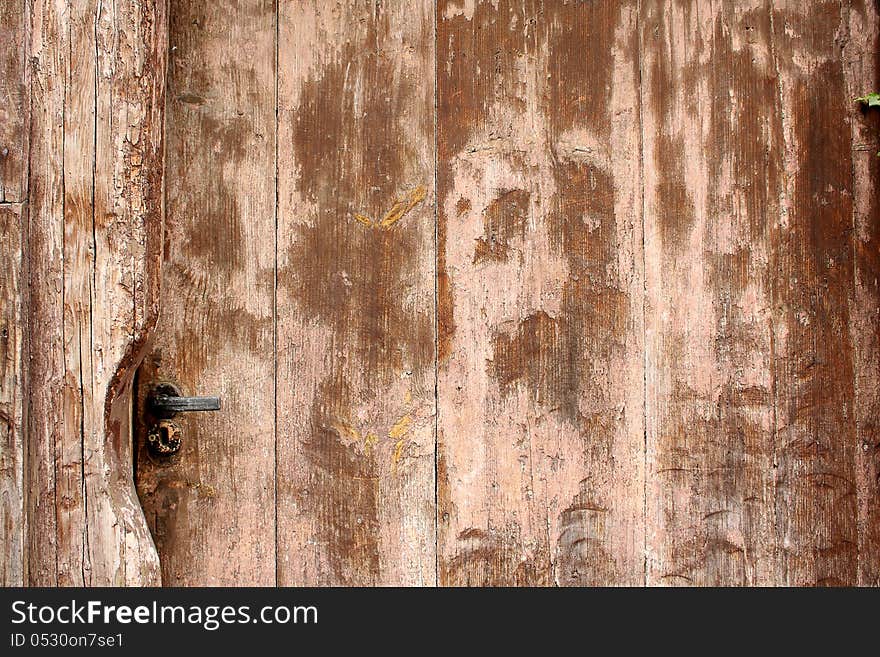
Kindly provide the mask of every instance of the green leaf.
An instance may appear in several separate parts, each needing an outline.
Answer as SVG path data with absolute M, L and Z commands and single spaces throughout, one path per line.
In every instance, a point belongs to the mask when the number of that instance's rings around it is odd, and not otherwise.
M 869 93 L 864 96 L 854 99 L 858 102 L 860 102 L 869 107 L 880 107 L 880 93 Z

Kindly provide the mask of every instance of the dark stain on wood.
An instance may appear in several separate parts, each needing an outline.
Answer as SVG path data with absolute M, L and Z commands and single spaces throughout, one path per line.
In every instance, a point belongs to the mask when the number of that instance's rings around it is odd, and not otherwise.
M 538 52 L 540 48 L 546 48 L 549 89 L 542 109 L 555 135 L 573 127 L 587 127 L 596 135 L 608 135 L 611 129 L 610 106 L 614 68 L 616 32 L 625 2 L 590 2 L 552 3 L 536 3 L 534 21 L 536 43 L 526 45 L 527 51 Z M 630 45 L 635 55 L 638 42 L 635 33 Z M 633 65 L 637 66 L 637 59 L 632 57 Z M 584 56 L 585 49 L 589 50 L 590 56 Z M 510 3 L 514 8 L 519 3 Z
M 483 215 L 484 230 L 476 245 L 472 264 L 483 268 L 510 260 L 515 247 L 531 254 L 531 226 L 549 237 L 551 251 L 563 261 L 568 277 L 562 282 L 558 310 L 537 309 L 510 323 L 492 326 L 492 356 L 486 367 L 504 401 L 520 390 L 543 411 L 557 415 L 583 443 L 584 454 L 570 455 L 600 469 L 610 467 L 608 447 L 619 418 L 618 402 L 605 393 L 611 366 L 625 357 L 631 303 L 623 273 L 618 270 L 620 224 L 615 214 L 618 187 L 623 186 L 610 169 L 611 158 L 613 78 L 620 55 L 631 58 L 633 78 L 638 78 L 638 34 L 628 40 L 628 53 L 619 52 L 618 31 L 625 3 L 478 3 L 472 8 L 441 2 L 438 7 L 438 194 L 439 198 L 438 259 L 441 369 L 449 346 L 442 341 L 461 320 L 454 318 L 457 272 L 449 269 L 447 252 L 464 205 L 442 196 L 455 188 L 456 177 L 482 157 L 536 183 L 528 189 L 527 238 L 519 247 L 520 211 L 505 210 L 513 230 L 506 233 L 494 218 L 500 206 L 490 201 Z M 472 536 L 447 542 L 441 555 L 441 582 L 448 584 L 519 582 L 525 576 L 531 584 L 551 581 L 560 564 L 549 552 L 546 536 L 528 534 L 516 523 L 489 529 L 479 541 Z M 532 153 L 535 144 L 523 141 L 498 113 L 533 114 L 547 144 L 545 153 Z M 618 568 L 588 549 L 579 570 L 607 576 Z M 485 494 L 473 487 L 450 492 L 451 500 L 440 508 L 441 516 L 455 518 L 455 498 Z M 555 549 L 571 564 L 575 559 L 568 539 L 573 533 L 568 528 Z M 511 548 L 529 566 L 514 572 L 504 563 Z M 539 80 L 537 93 L 529 88 L 529 75 Z M 550 176 L 554 193 L 541 188 Z M 539 443 L 531 447 L 538 452 L 549 447 Z M 486 565 L 485 559 L 496 559 L 496 566 Z M 540 514 L 541 502 L 535 501 L 535 511 Z M 537 114 L 529 103 L 538 102 Z
M 328 584 L 433 583 L 434 518 L 426 499 L 433 498 L 433 471 L 419 452 L 432 455 L 430 424 L 419 416 L 432 406 L 435 352 L 432 262 L 434 241 L 432 28 L 418 16 L 431 16 L 431 4 L 366 4 L 350 1 L 339 7 L 297 3 L 281 8 L 281 33 L 311 41 L 300 22 L 313 21 L 320 33 L 309 46 L 308 64 L 301 61 L 302 42 L 279 42 L 280 126 L 279 169 L 286 188 L 279 191 L 279 353 L 302 351 L 308 356 L 299 362 L 280 362 L 279 379 L 297 378 L 297 393 L 279 389 L 279 487 L 283 519 L 279 520 L 279 545 L 307 553 L 303 559 L 281 554 L 278 581 L 317 581 Z M 401 523 L 420 533 L 416 543 L 405 545 Z
M 687 239 L 692 227 L 695 209 L 691 193 L 687 185 L 687 176 L 685 172 L 685 150 L 682 138 L 659 135 L 654 165 L 659 175 L 658 198 L 658 216 L 662 217 L 660 224 L 660 233 L 664 243 L 671 249 L 677 248 L 681 254 L 687 250 Z
M 440 219 L 436 228 L 437 243 L 436 264 L 436 316 L 437 344 L 436 349 L 438 363 L 444 363 L 449 359 L 451 350 L 451 342 L 455 329 L 454 306 L 453 296 L 454 292 L 453 283 L 446 264 L 447 234 L 447 221 Z
M 408 307 L 402 300 L 419 271 L 412 247 L 424 229 L 423 222 L 431 220 L 430 206 L 422 202 L 387 230 L 369 230 L 355 219 L 355 213 L 378 219 L 386 214 L 397 201 L 429 180 L 403 180 L 415 155 L 401 139 L 396 117 L 407 110 L 405 104 L 416 92 L 406 81 L 395 78 L 395 67 L 382 55 L 352 44 L 321 70 L 320 76 L 303 84 L 300 104 L 293 116 L 294 145 L 299 169 L 299 189 L 319 208 L 293 241 L 290 264 L 278 273 L 306 316 L 318 318 L 332 329 L 342 352 L 356 354 L 365 367 L 381 379 L 404 366 L 417 369 L 432 365 L 434 352 L 432 320 L 428 309 Z M 356 102 L 346 82 L 356 78 L 363 80 L 363 97 Z M 377 37 L 371 32 L 366 38 L 367 44 Z
M 581 489 L 561 515 L 560 520 L 560 531 L 557 543 L 556 567 L 558 583 L 563 586 L 613 586 L 619 579 L 618 567 L 613 554 L 609 553 L 606 532 L 607 515 L 614 511 L 597 502 L 596 492 L 587 479 L 581 482 Z
M 507 261 L 512 239 L 524 240 L 528 223 L 530 194 L 525 190 L 513 190 L 502 190 L 499 194 L 483 211 L 484 235 L 477 240 L 474 252 L 474 263 L 485 261 Z
M 543 310 L 521 321 L 512 334 L 496 333 L 493 340 L 493 360 L 491 364 L 491 372 L 501 387 L 502 391 L 508 391 L 517 382 L 524 381 L 531 391 L 535 402 L 544 405 L 557 402 L 557 392 L 572 387 L 564 381 L 570 375 L 565 366 L 568 349 L 561 343 L 559 323 Z
M 517 525 L 511 525 L 501 530 L 485 530 L 472 527 L 460 532 L 457 538 L 455 555 L 448 559 L 440 559 L 440 582 L 453 583 L 462 586 L 548 586 L 552 584 L 546 564 L 550 561 L 545 548 L 540 547 L 531 554 L 523 554 L 523 538 Z
M 857 510 L 854 489 L 856 440 L 850 401 L 853 397 L 853 349 L 849 333 L 849 288 L 853 282 L 852 196 L 850 136 L 846 124 L 836 118 L 845 115 L 842 64 L 835 56 L 792 83 L 791 113 L 797 160 L 803 167 L 793 173 L 791 207 L 787 230 L 775 232 L 776 269 L 781 273 L 776 289 L 776 301 L 783 309 L 780 321 L 787 335 L 787 349 L 777 355 L 778 451 L 779 466 L 777 504 L 781 550 L 780 581 L 821 585 L 857 583 Z M 785 18 L 798 25 L 801 18 Z M 811 32 L 809 24 L 800 27 Z
M 340 585 L 362 585 L 368 581 L 378 582 L 380 573 L 378 537 L 379 486 L 375 453 L 354 449 L 340 427 L 353 424 L 349 415 L 352 402 L 352 390 L 340 376 L 331 374 L 321 384 L 315 396 L 310 418 L 310 438 L 303 442 L 303 452 L 309 463 L 309 477 L 307 485 L 297 496 L 303 512 L 314 518 L 320 552 L 325 556 L 332 575 L 328 580 Z

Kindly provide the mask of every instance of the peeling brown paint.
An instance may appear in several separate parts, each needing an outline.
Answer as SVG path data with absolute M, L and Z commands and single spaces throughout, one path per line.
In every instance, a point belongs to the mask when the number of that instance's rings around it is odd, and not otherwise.
M 777 352 L 778 478 L 777 506 L 778 528 L 781 544 L 779 581 L 791 584 L 845 585 L 857 582 L 858 539 L 855 487 L 856 431 L 851 410 L 853 394 L 853 347 L 846 327 L 849 323 L 848 289 L 853 280 L 852 205 L 852 167 L 847 164 L 851 157 L 849 132 L 844 123 L 828 119 L 845 114 L 842 63 L 831 53 L 804 74 L 783 61 L 788 78 L 783 90 L 792 107 L 788 147 L 798 163 L 810 163 L 809 167 L 790 171 L 786 191 L 789 196 L 787 230 L 776 234 L 775 266 L 784 274 L 776 288 L 777 330 L 786 339 Z M 786 24 L 799 24 L 801 16 L 785 16 Z M 826 20 L 840 20 L 838 13 L 824 14 Z M 822 486 L 817 488 L 814 476 L 822 476 Z
M 376 582 L 379 578 L 378 511 L 379 488 L 375 479 L 375 456 L 358 454 L 336 427 L 340 423 L 350 422 L 348 415 L 352 400 L 352 391 L 346 383 L 331 375 L 322 382 L 316 394 L 312 408 L 308 439 L 303 444 L 303 454 L 308 460 L 309 479 L 298 499 L 303 511 L 316 517 L 317 539 L 322 553 L 327 555 L 329 569 L 334 582 L 343 585 L 361 582 L 365 574 Z
M 393 83 L 396 68 L 386 57 L 357 56 L 359 50 L 353 43 L 322 71 L 320 78 L 305 81 L 298 106 L 291 116 L 300 191 L 315 203 L 316 211 L 307 228 L 294 240 L 288 266 L 278 273 L 304 315 L 321 319 L 333 330 L 343 352 L 358 354 L 367 368 L 378 376 L 377 385 L 402 367 L 423 368 L 433 359 L 433 332 L 428 309 L 407 307 L 399 294 L 418 272 L 419 262 L 411 246 L 425 230 L 430 213 L 415 213 L 412 221 L 396 223 L 425 197 L 425 187 L 404 182 L 409 191 L 401 194 L 397 191 L 408 161 L 407 145 L 396 138 L 396 116 L 403 108 L 390 106 L 387 90 Z M 353 230 L 348 224 L 349 206 L 365 217 L 383 217 L 376 225 L 394 231 L 366 232 Z M 346 92 L 347 80 L 356 75 L 365 79 L 362 113 L 354 111 L 355 96 Z M 416 92 L 405 85 L 395 93 L 406 99 Z M 345 143 L 358 143 L 359 148 L 343 152 Z M 377 37 L 368 31 L 364 38 L 367 43 Z M 402 198 L 389 209 L 389 198 Z
M 433 58 L 432 3 L 420 2 L 397 6 L 348 2 L 342 13 L 320 3 L 296 3 L 281 7 L 279 22 L 279 160 L 278 379 L 297 383 L 278 390 L 279 583 L 374 585 L 385 584 L 430 584 L 436 580 L 433 531 L 434 520 L 428 500 L 433 498 L 433 370 L 435 346 L 433 304 L 434 197 L 433 192 Z M 351 425 L 368 438 L 355 442 L 323 426 Z M 301 408 L 314 409 L 304 418 Z
M 454 556 L 442 560 L 440 564 L 440 579 L 445 582 L 456 582 L 464 586 L 545 586 L 550 584 L 546 568 L 547 554 L 539 550 L 536 554 L 523 551 L 522 537 L 518 535 L 518 530 L 514 525 L 503 531 L 487 531 L 475 528 L 469 528 L 460 533 L 457 540 L 458 548 Z
M 571 497 L 588 469 L 632 483 L 636 502 L 641 478 L 638 462 L 622 456 L 642 441 L 639 414 L 620 414 L 642 382 L 631 329 L 638 318 L 631 315 L 641 286 L 630 277 L 636 268 L 633 225 L 640 226 L 632 188 L 634 159 L 625 172 L 620 166 L 637 152 L 635 121 L 628 121 L 638 77 L 638 41 L 633 35 L 636 3 L 517 3 L 474 3 L 472 14 L 454 11 L 451 3 L 438 6 L 438 189 L 439 453 L 444 454 L 445 497 L 439 497 L 441 577 L 443 583 L 577 583 L 560 569 L 572 559 L 569 549 L 552 550 L 566 516 L 558 500 Z M 635 504 L 615 518 L 598 551 L 587 552 L 581 567 L 601 581 L 612 574 L 622 582 L 641 581 L 643 568 L 632 537 L 638 530 Z M 618 540 L 627 545 L 606 564 L 607 542 Z M 612 475 L 615 452 L 631 471 Z M 468 527 L 484 527 L 485 536 L 456 537 Z
M 275 212 L 274 153 L 274 41 L 275 7 L 270 3 L 231 5 L 220 9 L 200 0 L 187 0 L 173 4 L 168 36 L 171 49 L 168 86 L 169 98 L 167 124 L 167 216 L 160 316 L 156 338 L 138 375 L 138 490 L 161 557 L 163 583 L 170 585 L 275 584 L 274 393 L 273 321 Z M 221 412 L 179 415 L 174 421 L 180 427 L 181 451 L 167 459 L 153 459 L 144 445 L 149 431 L 144 405 L 155 383 L 172 382 L 186 395 L 220 395 Z M 240 43 L 248 42 L 248 56 L 242 57 Z
M 581 489 L 561 515 L 560 520 L 560 531 L 557 541 L 558 576 L 560 584 L 575 586 L 603 586 L 613 585 L 618 582 L 618 567 L 614 555 L 609 553 L 606 531 L 606 516 L 613 511 L 597 501 L 587 479 L 581 483 Z
M 529 211 L 529 192 L 522 190 L 503 190 L 483 211 L 484 234 L 476 242 L 473 262 L 477 263 L 485 260 L 504 261 L 508 258 L 511 240 L 516 239 L 522 240 L 525 238 Z M 465 210 L 457 208 L 460 214 Z

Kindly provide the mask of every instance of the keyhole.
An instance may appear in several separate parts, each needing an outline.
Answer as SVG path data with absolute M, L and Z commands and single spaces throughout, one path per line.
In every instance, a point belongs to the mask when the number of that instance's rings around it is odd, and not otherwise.
M 164 419 L 158 421 L 151 429 L 148 436 L 148 446 L 151 452 L 158 456 L 169 456 L 175 453 L 180 449 L 181 443 L 181 430 L 176 424 L 169 420 Z

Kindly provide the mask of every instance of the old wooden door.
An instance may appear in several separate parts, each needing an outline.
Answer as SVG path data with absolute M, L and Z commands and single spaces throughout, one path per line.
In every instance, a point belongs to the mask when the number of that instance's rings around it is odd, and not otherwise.
M 0 56 L 31 102 L 2 123 L 1 139 L 29 144 L 0 161 L 4 250 L 17 264 L 4 280 L 2 321 L 23 330 L 3 331 L 4 500 L 40 485 L 29 504 L 4 508 L 5 580 L 38 583 L 155 582 L 153 542 L 166 585 L 732 585 L 880 584 L 880 240 L 878 121 L 851 100 L 879 85 L 877 0 L 819 1 L 513 0 L 239 0 L 224 2 L 125 0 L 118 16 L 96 5 L 83 8 L 55 59 L 46 26 L 66 24 L 47 2 L 34 0 L 32 9 L 2 16 L 68 85 L 58 90 L 3 45 Z M 219 395 L 221 411 L 175 415 L 182 447 L 170 457 L 150 451 L 148 397 L 168 383 L 185 395 Z M 138 292 L 153 272 L 149 216 L 158 213 L 154 174 L 164 180 L 164 253 L 159 296 Z M 113 37 L 130 24 L 129 11 L 146 37 L 144 53 Z M 102 92 L 112 79 L 130 106 L 126 121 L 113 122 L 115 95 Z M 133 389 L 133 456 L 127 445 L 126 387 L 138 362 Z M 35 326 L 66 328 L 41 352 Z M 113 251 L 119 215 L 137 228 Z M 70 74 L 96 52 L 95 80 Z M 126 192 L 103 222 L 110 189 Z M 64 408 L 56 412 L 53 392 L 61 385 Z M 116 166 L 109 187 L 100 162 Z M 76 157 L 92 143 L 89 168 Z M 47 165 L 61 151 L 62 171 Z M 128 489 L 134 484 L 146 523 Z M 69 181 L 60 199 L 52 183 Z
M 198 0 L 172 3 L 167 116 L 166 237 L 169 249 L 164 268 L 161 328 L 138 378 L 142 395 L 159 382 L 174 382 L 187 394 L 219 394 L 224 402 L 220 413 L 182 418 L 183 451 L 172 459 L 154 459 L 141 447 L 137 465 L 137 485 L 161 558 L 165 584 L 431 584 L 435 583 L 434 398 L 434 47 L 432 3 L 280 3 L 249 1 L 222 4 Z

